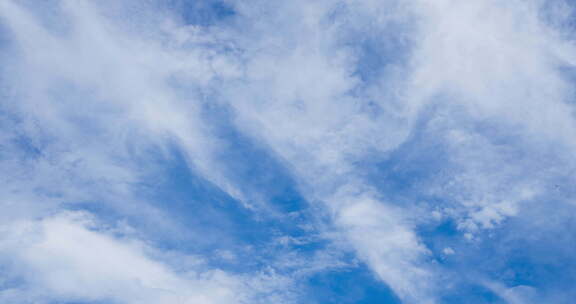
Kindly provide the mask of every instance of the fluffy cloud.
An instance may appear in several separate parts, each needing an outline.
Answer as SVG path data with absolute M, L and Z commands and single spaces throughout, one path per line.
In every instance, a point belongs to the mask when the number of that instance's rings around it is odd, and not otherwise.
M 68 300 L 107 300 L 123 303 L 239 303 L 243 301 L 242 297 L 241 281 L 220 271 L 210 271 L 202 274 L 185 268 L 176 270 L 146 255 L 146 251 L 153 250 L 138 240 L 127 237 L 117 238 L 108 231 L 102 231 L 89 215 L 81 213 L 65 213 L 35 221 L 19 221 L 3 227 L 2 257 L 6 264 L 19 265 L 13 269 L 17 277 L 27 278 L 28 284 L 22 289 L 17 288 L 7 289 L 1 292 L 5 302 L 49 302 L 53 299 Z M 186 265 L 191 257 L 180 257 L 182 266 Z

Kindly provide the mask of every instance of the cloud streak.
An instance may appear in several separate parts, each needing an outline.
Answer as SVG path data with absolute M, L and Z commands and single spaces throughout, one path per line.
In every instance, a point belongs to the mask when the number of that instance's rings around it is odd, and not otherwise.
M 520 257 L 514 251 L 546 244 L 567 256 L 574 251 L 542 236 L 529 240 L 522 236 L 539 229 L 571 239 L 564 228 L 571 215 L 548 215 L 547 208 L 573 210 L 574 184 L 573 47 L 570 28 L 561 21 L 569 19 L 570 7 L 566 2 L 543 3 L 539 1 L 414 1 L 409 4 L 395 1 L 329 1 L 272 3 L 254 0 L 240 3 L 207 1 L 198 7 L 181 2 L 84 2 L 61 0 L 39 5 L 28 2 L 5 1 L 0 4 L 2 31 L 2 159 L 2 196 L 2 264 L 18 264 L 5 279 L 2 296 L 6 301 L 32 302 L 109 300 L 125 303 L 299 303 L 310 301 L 303 288 L 316 274 L 363 265 L 403 303 L 446 303 L 466 300 L 529 303 L 550 299 L 563 304 L 571 293 L 557 294 L 564 281 L 543 279 L 556 275 L 556 270 L 544 270 L 545 255 L 535 249 Z M 490 262 L 477 262 L 497 248 Z M 559 218 L 556 224 L 544 224 L 547 217 Z M 528 271 L 543 280 L 522 277 Z M 571 266 L 571 258 L 559 257 Z

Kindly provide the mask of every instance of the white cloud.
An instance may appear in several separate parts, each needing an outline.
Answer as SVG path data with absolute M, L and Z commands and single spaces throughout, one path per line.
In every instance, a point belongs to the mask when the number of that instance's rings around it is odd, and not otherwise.
M 428 218 L 414 218 L 410 207 L 396 213 L 385 203 L 364 194 L 371 186 L 357 181 L 356 174 L 361 174 L 353 162 L 365 159 L 367 151 L 385 154 L 406 141 L 426 106 L 432 104 L 441 106 L 438 119 L 448 121 L 432 135 L 467 134 L 459 139 L 452 137 L 445 138 L 450 158 L 448 184 L 435 185 L 436 195 L 457 202 L 455 217 L 462 222 L 461 228 L 470 231 L 479 228 L 494 228 L 508 217 L 516 215 L 522 203 L 540 195 L 548 176 L 534 173 L 528 166 L 541 155 L 552 156 L 571 169 L 575 161 L 562 151 L 574 151 L 574 121 L 569 100 L 572 91 L 558 70 L 558 66 L 571 64 L 572 45 L 562 39 L 540 19 L 538 3 L 519 1 L 504 3 L 493 1 L 462 2 L 454 1 L 421 1 L 397 11 L 397 18 L 417 22 L 405 83 L 396 80 L 396 86 L 403 89 L 397 107 L 383 107 L 396 112 L 383 114 L 374 120 L 357 105 L 362 102 L 349 93 L 360 81 L 351 73 L 356 53 L 342 46 L 338 30 L 347 24 L 332 25 L 319 17 L 310 22 L 303 13 L 290 12 L 295 20 L 308 20 L 295 25 L 282 23 L 287 14 L 283 9 L 277 25 L 263 35 L 277 40 L 249 40 L 257 51 L 247 66 L 249 81 L 228 95 L 239 115 L 238 123 L 267 143 L 288 162 L 311 189 L 309 199 L 325 202 L 327 207 L 344 217 L 335 219 L 360 254 L 391 287 L 407 300 L 415 302 L 428 300 L 426 288 L 418 285 L 429 269 L 417 262 L 427 255 L 407 221 L 426 222 Z M 475 122 L 489 124 L 500 131 L 500 136 L 513 137 L 516 142 L 505 145 L 495 143 L 496 139 L 471 126 Z M 315 4 L 316 16 L 329 16 L 335 7 Z M 381 94 L 381 104 L 398 102 L 389 95 Z M 533 151 L 527 157 L 519 158 L 515 155 L 523 150 Z M 551 155 L 544 152 L 550 144 L 559 151 Z M 389 24 L 374 16 L 373 24 Z M 352 195 L 339 195 L 347 188 L 352 190 Z
M 545 137 L 573 149 L 574 120 L 571 114 L 571 108 L 567 103 L 571 90 L 569 84 L 558 71 L 559 66 L 572 64 L 575 60 L 565 55 L 573 52 L 573 45 L 559 38 L 558 34 L 539 18 L 539 3 L 531 1 L 512 1 L 504 3 L 493 1 L 460 2 L 454 1 L 423 1 L 418 13 L 422 16 L 422 42 L 417 46 L 414 58 L 413 90 L 415 98 L 428 99 L 443 94 L 452 102 L 464 106 L 476 119 L 495 119 L 513 128 L 524 127 L 524 135 L 531 137 Z
M 427 254 L 427 250 L 419 241 L 417 236 L 406 221 L 402 211 L 378 201 L 366 193 L 337 194 L 330 202 L 340 204 L 335 209 L 335 222 L 358 252 L 359 256 L 369 264 L 380 278 L 389 284 L 391 288 L 407 301 L 426 303 L 430 301 L 430 291 L 433 284 L 431 279 L 432 272 L 423 264 L 423 259 Z
M 147 149 L 175 142 L 186 154 L 190 167 L 256 211 L 261 205 L 248 201 L 257 195 L 243 192 L 216 157 L 223 146 L 200 111 L 208 95 L 231 109 L 235 125 L 289 167 L 309 201 L 330 212 L 338 240 L 347 242 L 381 279 L 408 303 L 434 302 L 440 268 L 425 262 L 431 255 L 414 228 L 435 218 L 453 217 L 468 238 L 481 229 L 497 227 L 509 217 L 518 215 L 524 203 L 545 194 L 551 176 L 574 168 L 574 124 L 570 84 L 558 71 L 558 66 L 574 64 L 574 47 L 542 20 L 539 1 L 417 1 L 408 5 L 396 1 L 336 2 L 329 1 L 272 3 L 257 0 L 234 4 L 239 17 L 232 26 L 206 28 L 175 22 L 171 16 L 150 11 L 129 21 L 122 21 L 123 4 L 107 7 L 94 2 L 56 1 L 61 31 L 43 26 L 42 16 L 31 7 L 11 0 L 0 3 L 0 19 L 10 30 L 15 57 L 2 56 L 3 63 L 10 61 L 12 100 L 1 102 L 25 123 L 10 125 L 40 146 L 43 155 L 37 159 L 2 158 L 0 168 L 18 174 L 1 176 L 6 185 L 2 202 L 18 219 L 5 225 L 3 249 L 35 274 L 34 285 L 48 294 L 74 298 L 111 298 L 128 303 L 186 301 L 213 303 L 237 301 L 238 278 L 213 270 L 202 276 L 180 273 L 145 254 L 146 245 L 136 241 L 125 243 L 111 235 L 92 229 L 84 217 L 57 213 L 59 203 L 89 199 L 105 201 L 115 208 L 150 209 L 150 217 L 169 226 L 171 221 L 136 198 L 131 187 L 154 169 L 134 159 Z M 415 212 L 417 201 L 405 207 L 378 192 L 377 183 L 367 179 L 361 163 L 375 155 L 384 158 L 412 139 L 423 117 L 430 121 L 422 128 L 449 153 L 449 159 L 438 163 L 446 175 L 420 183 L 415 195 L 435 195 L 448 201 L 442 213 Z M 380 35 L 384 44 L 401 39 L 405 45 L 384 56 L 402 56 L 401 63 L 384 66 L 385 76 L 364 84 L 356 69 L 362 53 L 355 46 L 371 35 Z M 554 168 L 535 174 L 530 166 L 540 154 L 553 157 Z M 282 278 L 267 274 L 275 278 L 266 290 L 283 287 Z M 227 250 L 219 252 L 225 259 L 236 260 L 242 257 Z M 485 123 L 497 130 L 497 137 L 474 124 Z M 514 143 L 497 143 L 498 136 L 514 137 Z M 408 33 L 397 33 L 389 28 L 400 23 Z M 13 138 L 8 130 L 0 134 L 6 143 Z M 34 238 L 24 242 L 16 241 L 14 235 Z M 102 258 L 112 267 L 95 267 Z M 425 110 L 432 105 L 441 109 L 431 114 Z M 12 147 L 13 156 L 26 150 Z M 530 151 L 530 156 L 519 157 L 519 151 Z M 149 18 L 158 24 L 145 24 L 144 18 Z M 373 102 L 378 111 L 366 109 Z M 51 202 L 41 207 L 36 201 Z M 290 259 L 286 264 L 302 265 Z M 546 152 L 549 145 L 558 151 Z M 88 246 L 99 253 L 86 252 Z
M 239 279 L 217 270 L 212 270 L 201 273 L 188 270 L 174 271 L 160 261 L 154 260 L 147 256 L 146 251 L 151 249 L 137 239 L 115 237 L 101 230 L 90 216 L 80 213 L 65 213 L 35 221 L 22 221 L 2 227 L 2 258 L 15 265 L 13 271 L 24 277 L 27 284 L 19 296 L 23 299 L 32 296 L 39 300 L 59 299 L 80 300 L 112 300 L 125 303 L 239 303 L 243 301 L 243 290 Z M 13 290 L 10 296 L 14 297 Z

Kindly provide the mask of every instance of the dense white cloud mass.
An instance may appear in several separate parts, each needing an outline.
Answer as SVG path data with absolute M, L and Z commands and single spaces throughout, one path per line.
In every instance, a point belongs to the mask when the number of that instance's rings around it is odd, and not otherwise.
M 573 230 L 576 123 L 574 115 L 574 66 L 576 62 L 571 3 L 562 1 L 511 0 L 319 1 L 95 1 L 53 0 L 42 2 L 7 0 L 0 2 L 0 182 L 0 270 L 0 301 L 9 303 L 358 303 L 435 303 L 569 303 L 575 291 L 565 289 L 576 276 L 576 266 Z M 369 289 L 359 296 L 334 282 L 329 296 L 314 298 L 317 277 L 363 266 L 369 268 L 370 278 L 356 285 L 367 285 L 374 276 L 387 298 L 371 297 Z
M 223 273 L 215 271 L 203 274 L 183 272 L 176 273 L 160 263 L 145 256 L 146 246 L 129 238 L 118 238 L 98 231 L 90 230 L 94 224 L 91 219 L 82 214 L 69 213 L 55 216 L 38 221 L 23 221 L 10 225 L 3 233 L 4 241 L 2 246 L 9 258 L 14 257 L 13 263 L 25 266 L 20 275 L 31 277 L 32 287 L 25 291 L 29 300 L 36 302 L 44 302 L 53 297 L 62 297 L 70 299 L 111 299 L 124 303 L 227 303 L 241 300 L 237 287 L 240 283 L 237 279 L 229 277 Z M 10 302 L 21 301 L 15 291 L 8 289 L 2 293 L 3 301 Z M 185 262 L 190 263 L 187 257 L 177 257 Z

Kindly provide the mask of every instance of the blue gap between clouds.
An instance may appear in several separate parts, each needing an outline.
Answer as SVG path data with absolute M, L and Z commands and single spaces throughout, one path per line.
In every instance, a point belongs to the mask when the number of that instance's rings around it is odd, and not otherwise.
M 308 297 L 309 302 L 321 304 L 396 304 L 401 302 L 394 294 L 392 290 L 386 286 L 383 282 L 376 280 L 373 273 L 363 264 L 351 268 L 339 269 L 331 271 L 330 270 L 318 273 L 310 277 L 306 282 L 304 287 L 304 292 Z
M 224 21 L 236 15 L 236 13 L 232 5 L 224 1 L 212 0 L 204 0 L 200 1 L 192 0 L 170 0 L 168 5 L 181 16 L 185 24 L 204 26 L 211 26 Z

